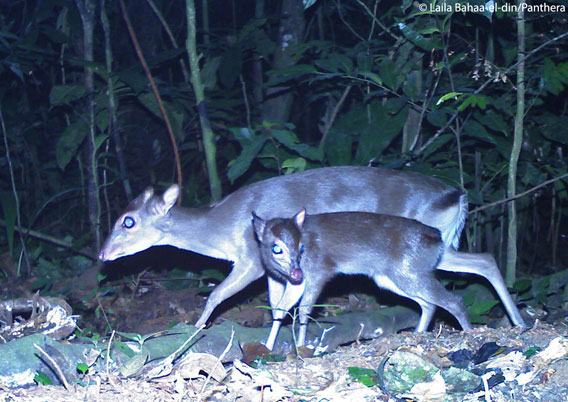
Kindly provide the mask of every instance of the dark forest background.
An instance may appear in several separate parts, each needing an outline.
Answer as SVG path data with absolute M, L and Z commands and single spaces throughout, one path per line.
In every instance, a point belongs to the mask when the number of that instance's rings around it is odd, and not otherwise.
M 183 186 L 183 206 L 198 206 L 214 201 L 249 182 L 321 166 L 366 165 L 417 171 L 467 190 L 471 208 L 461 248 L 494 253 L 511 286 L 516 277 L 533 278 L 560 272 L 568 263 L 567 185 L 568 107 L 568 13 L 560 12 L 461 13 L 421 11 L 417 1 L 325 0 L 305 2 L 294 0 L 129 1 L 85 0 L 1 1 L 0 6 L 0 109 L 2 144 L 0 158 L 0 198 L 2 219 L 0 276 L 34 276 L 33 288 L 46 290 L 60 278 L 79 275 L 90 267 L 103 239 L 126 203 L 150 185 L 161 191 L 176 181 Z M 548 0 L 548 5 L 566 5 L 563 1 Z M 483 4 L 487 1 L 468 0 L 469 4 Z

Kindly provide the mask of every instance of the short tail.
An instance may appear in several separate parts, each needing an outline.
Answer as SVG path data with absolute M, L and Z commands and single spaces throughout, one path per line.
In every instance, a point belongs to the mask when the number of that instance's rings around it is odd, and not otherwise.
M 458 206 L 455 212 L 455 217 L 451 220 L 451 224 L 444 230 L 442 232 L 442 239 L 445 245 L 453 248 L 457 250 L 459 246 L 460 239 L 463 228 L 464 228 L 468 211 L 468 204 L 467 193 L 464 191 L 460 194 L 459 199 Z

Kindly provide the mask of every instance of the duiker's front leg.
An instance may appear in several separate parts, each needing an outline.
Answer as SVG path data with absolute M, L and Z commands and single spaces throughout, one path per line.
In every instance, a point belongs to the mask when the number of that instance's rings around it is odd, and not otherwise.
M 307 279 L 303 281 L 306 283 L 306 288 L 299 307 L 299 318 L 300 324 L 297 341 L 297 346 L 304 346 L 306 338 L 308 322 L 311 313 L 325 282 L 319 283 L 320 282 L 313 283 L 313 281 Z
M 268 349 L 272 350 L 274 346 L 282 321 L 288 312 L 298 301 L 301 298 L 305 288 L 305 281 L 298 285 L 293 285 L 287 281 L 285 285 L 269 276 L 268 278 L 269 290 L 269 298 L 272 310 L 273 321 L 271 330 L 266 342 L 265 345 Z
M 214 289 L 207 300 L 206 305 L 199 319 L 195 325 L 197 328 L 204 327 L 216 307 L 225 300 L 234 295 L 259 278 L 264 275 L 264 269 L 258 261 L 246 260 L 235 262 L 232 270 L 228 276 L 218 285 Z

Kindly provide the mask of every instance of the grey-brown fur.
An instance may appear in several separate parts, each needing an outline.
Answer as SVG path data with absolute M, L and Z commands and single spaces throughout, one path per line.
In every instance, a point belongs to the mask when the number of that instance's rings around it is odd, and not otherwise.
M 423 310 L 416 331 L 423 331 L 427 329 L 437 306 L 444 308 L 456 318 L 463 329 L 471 329 L 462 298 L 450 292 L 435 278 L 435 269 L 459 272 L 472 272 L 488 278 L 500 295 L 515 324 L 524 326 L 524 322 L 508 293 L 497 267 L 488 255 L 461 253 L 446 247 L 442 241 L 439 230 L 422 224 L 414 220 L 386 215 L 358 212 L 350 212 L 308 215 L 302 210 L 292 218 L 285 220 L 280 218 L 266 221 L 255 215 L 253 223 L 259 241 L 263 263 L 269 272 L 279 271 L 280 279 L 285 272 L 300 269 L 303 275 L 304 287 L 299 310 L 300 326 L 299 345 L 304 343 L 308 316 L 324 285 L 337 274 L 361 274 L 369 276 L 379 286 L 416 301 Z M 289 254 L 276 261 L 271 249 L 275 243 L 282 246 Z M 281 307 L 289 310 L 295 303 Z M 305 250 L 300 253 L 302 244 Z

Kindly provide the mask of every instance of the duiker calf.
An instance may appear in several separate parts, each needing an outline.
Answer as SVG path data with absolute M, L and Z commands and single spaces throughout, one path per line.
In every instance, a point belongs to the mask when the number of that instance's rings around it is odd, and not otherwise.
M 371 277 L 378 286 L 415 301 L 421 307 L 422 313 L 415 331 L 419 332 L 427 330 L 437 306 L 442 307 L 453 315 L 464 330 L 472 329 L 461 297 L 448 291 L 435 277 L 435 270 L 476 274 L 484 277 L 493 285 L 515 325 L 526 326 L 508 291 L 493 257 L 488 254 L 475 254 L 460 252 L 444 245 L 439 230 L 409 219 L 387 215 L 359 212 L 348 212 L 307 215 L 304 209 L 290 219 L 278 218 L 266 221 L 253 213 L 253 225 L 260 247 L 262 261 L 269 274 L 299 290 L 282 300 L 277 307 L 280 311 L 279 321 L 301 299 L 299 311 L 300 330 L 297 340 L 299 346 L 304 345 L 309 315 L 324 285 L 337 274 L 362 274 Z M 267 341 L 267 347 L 272 350 L 280 324 L 276 322 Z

